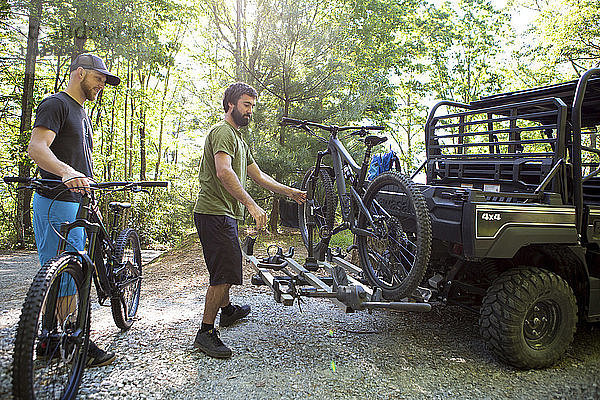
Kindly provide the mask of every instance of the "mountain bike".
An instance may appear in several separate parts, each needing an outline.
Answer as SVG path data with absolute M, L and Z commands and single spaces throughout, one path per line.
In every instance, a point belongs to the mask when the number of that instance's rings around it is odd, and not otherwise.
M 299 207 L 299 224 L 303 240 L 308 252 L 305 268 L 315 272 L 319 267 L 318 260 L 324 260 L 332 236 L 348 228 L 354 235 L 363 274 L 372 285 L 381 288 L 384 298 L 398 300 L 412 294 L 423 278 L 429 261 L 431 238 L 431 223 L 424 197 L 418 186 L 407 177 L 395 171 L 382 173 L 370 182 L 366 178 L 373 148 L 386 141 L 386 137 L 370 135 L 370 131 L 382 131 L 384 127 L 370 126 L 342 126 L 326 125 L 284 117 L 280 123 L 302 129 L 328 146 L 325 150 L 318 152 L 315 164 L 305 175 L 301 187 L 307 191 L 307 202 Z M 340 139 L 344 139 L 356 135 L 365 145 L 364 159 L 359 167 Z M 318 128 L 329 133 L 328 138 L 319 135 L 311 128 Z M 325 156 L 330 156 L 332 165 L 326 165 L 323 161 Z M 338 202 L 342 217 L 336 218 Z M 348 132 L 343 138 L 339 135 L 343 132 Z
M 125 191 L 140 192 L 147 188 L 168 186 L 168 182 L 105 182 L 92 184 L 90 190 L 82 195 L 75 222 L 61 224 L 58 255 L 44 264 L 34 278 L 25 299 L 17 329 L 13 359 L 13 394 L 16 399 L 72 399 L 77 395 L 87 358 L 87 352 L 90 339 L 90 298 L 92 282 L 94 282 L 100 305 L 110 305 L 115 324 L 124 331 L 132 326 L 139 304 L 142 276 L 142 264 L 139 238 L 135 229 L 122 222 L 131 204 L 124 202 L 109 202 L 108 207 L 109 211 L 108 226 L 105 226 L 96 201 L 98 196 L 108 192 Z M 18 189 L 34 189 L 39 188 L 54 189 L 62 185 L 61 189 L 68 190 L 60 181 L 32 178 L 4 177 L 5 183 L 19 183 Z M 77 228 L 84 228 L 87 238 L 84 251 L 67 251 L 68 232 Z

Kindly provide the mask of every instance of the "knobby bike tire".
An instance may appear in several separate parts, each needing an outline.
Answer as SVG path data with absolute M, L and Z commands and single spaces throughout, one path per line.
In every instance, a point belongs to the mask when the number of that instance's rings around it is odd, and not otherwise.
M 315 229 L 313 229 L 313 254 L 317 257 L 322 259 L 329 244 L 331 233 L 333 229 L 337 204 L 337 200 L 329 173 L 325 169 L 320 169 L 314 189 L 313 197 L 315 205 Z M 299 225 L 303 241 L 308 251 L 308 229 L 307 225 L 308 211 L 308 205 L 306 203 L 299 205 L 298 210 Z M 307 190 L 308 181 L 314 173 L 314 166 L 306 172 L 303 179 L 301 189 Z
M 142 268 L 141 251 L 137 232 L 133 228 L 128 228 L 120 232 L 116 240 L 115 265 L 113 265 L 111 275 L 117 290 L 111 296 L 111 306 L 113 318 L 117 327 L 123 330 L 128 330 L 132 325 L 138 309 L 141 288 Z
M 422 280 L 428 265 L 431 249 L 431 224 L 429 214 L 423 194 L 409 178 L 396 172 L 387 172 L 376 177 L 369 185 L 362 200 L 369 210 L 375 222 L 376 230 L 371 227 L 364 213 L 359 214 L 358 228 L 371 232 L 371 236 L 357 235 L 357 242 L 361 265 L 366 277 L 372 285 L 381 288 L 384 297 L 391 300 L 399 300 L 412 294 Z
M 13 394 L 15 399 L 72 399 L 77 395 L 86 360 L 90 331 L 89 283 L 85 285 L 83 271 L 79 258 L 73 255 L 63 254 L 48 261 L 35 276 L 25 299 L 17 329 L 13 359 Z M 60 280 L 69 275 L 72 279 L 72 284 L 66 286 L 75 292 L 63 292 L 65 296 L 59 296 L 59 290 L 67 290 L 64 285 L 61 289 Z M 83 304 L 88 304 L 85 311 Z

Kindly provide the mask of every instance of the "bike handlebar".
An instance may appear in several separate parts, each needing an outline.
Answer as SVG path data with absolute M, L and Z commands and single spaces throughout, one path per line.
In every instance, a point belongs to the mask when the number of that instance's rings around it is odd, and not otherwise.
M 103 182 L 91 185 L 91 187 L 104 188 L 117 187 L 122 186 L 145 187 L 169 187 L 170 182 L 166 181 L 140 181 L 130 182 L 124 181 L 122 182 Z
M 292 125 L 296 126 L 300 128 L 311 126 L 319 128 L 329 132 L 351 130 L 364 131 L 366 135 L 366 131 L 379 130 L 384 130 L 386 127 L 376 126 L 343 126 L 341 127 L 333 125 L 325 125 L 305 120 L 300 120 L 292 118 L 286 117 L 281 118 L 280 125 L 284 126 L 288 125 Z
M 156 187 L 168 187 L 170 183 L 167 181 L 150 181 L 118 182 L 113 182 L 90 183 L 90 187 L 93 189 L 101 189 L 119 187 L 139 187 L 143 188 Z M 63 185 L 63 182 L 59 180 L 24 177 L 6 176 L 2 178 L 6 184 L 15 183 L 21 183 L 30 185 L 53 186 Z

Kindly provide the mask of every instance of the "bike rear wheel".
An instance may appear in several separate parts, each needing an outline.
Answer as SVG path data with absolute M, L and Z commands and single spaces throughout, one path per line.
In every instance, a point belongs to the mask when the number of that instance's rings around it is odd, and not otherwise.
M 111 296 L 111 307 L 113 316 L 116 326 L 123 330 L 128 330 L 132 325 L 138 309 L 141 288 L 142 268 L 141 251 L 137 232 L 131 228 L 127 228 L 121 232 L 117 238 L 116 243 L 115 264 L 113 265 L 111 274 L 117 290 Z
M 331 233 L 333 229 L 335 216 L 335 210 L 337 206 L 337 202 L 330 176 L 326 170 L 320 168 L 314 187 L 312 196 L 314 204 L 314 215 L 315 225 L 312 239 L 314 256 L 322 259 L 329 243 Z M 305 203 L 298 206 L 299 227 L 306 248 L 308 249 L 308 228 L 307 224 L 309 215 L 309 205 Z M 308 181 L 314 174 L 314 167 L 308 170 L 303 179 L 301 189 L 307 191 Z
M 365 215 L 361 212 L 358 223 L 359 228 L 370 232 L 369 236 L 358 235 L 358 247 L 362 268 L 370 283 L 381 288 L 384 298 L 398 300 L 412 294 L 423 278 L 429 261 L 431 242 L 431 223 L 424 197 L 415 184 L 407 177 L 395 172 L 387 172 L 374 179 L 369 186 L 363 198 L 364 204 L 369 209 L 374 223 L 372 227 Z
M 64 254 L 47 262 L 36 275 L 26 297 L 17 329 L 13 360 L 13 394 L 16 399 L 73 399 L 77 394 L 85 364 L 90 332 L 89 286 L 84 290 L 83 268 L 77 256 Z

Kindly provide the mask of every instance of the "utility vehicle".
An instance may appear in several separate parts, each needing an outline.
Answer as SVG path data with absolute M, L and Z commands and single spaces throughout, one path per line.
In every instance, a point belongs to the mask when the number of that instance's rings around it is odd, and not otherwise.
M 430 261 L 423 285 L 432 291 L 429 301 L 437 300 L 461 305 L 479 313 L 480 332 L 494 353 L 502 360 L 518 368 L 542 368 L 553 364 L 562 356 L 572 341 L 578 320 L 600 321 L 600 161 L 597 127 L 600 121 L 600 69 L 596 68 L 587 71 L 577 80 L 560 84 L 488 96 L 468 104 L 446 101 L 439 102 L 430 111 L 425 128 L 426 160 L 414 174 L 424 171 L 427 183 L 421 186 L 431 218 L 432 243 Z

